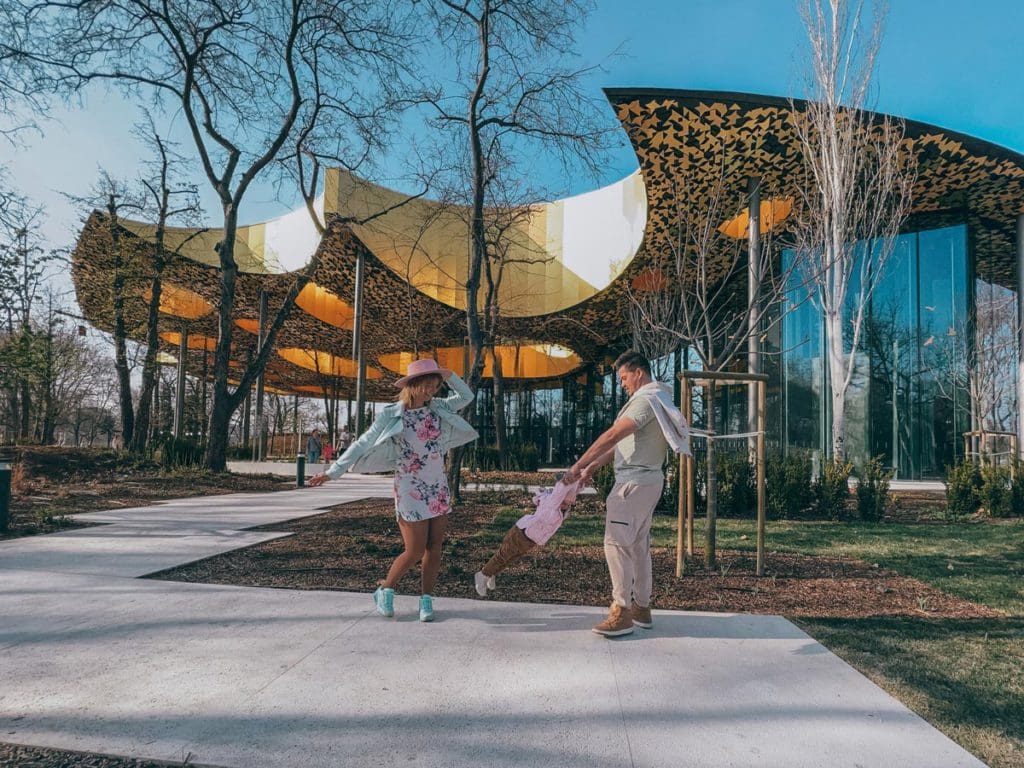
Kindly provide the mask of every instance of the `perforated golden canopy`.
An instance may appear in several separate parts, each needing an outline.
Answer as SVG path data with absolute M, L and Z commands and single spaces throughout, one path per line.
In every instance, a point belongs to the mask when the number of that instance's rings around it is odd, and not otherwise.
M 169 315 L 188 320 L 193 320 L 203 317 L 212 312 L 214 306 L 200 295 L 184 287 L 169 283 L 161 285 L 159 311 L 163 314 Z M 143 297 L 147 302 L 151 301 L 153 294 L 151 287 L 142 292 Z
M 488 349 L 485 358 L 484 377 L 494 377 L 494 356 L 500 358 L 503 377 L 518 379 L 543 379 L 556 378 L 574 370 L 582 364 L 582 360 L 571 350 L 555 345 L 524 344 L 520 345 L 496 345 L 493 349 Z M 417 359 L 433 356 L 441 366 L 464 376 L 469 352 L 466 347 L 444 347 L 433 350 L 433 355 L 425 355 L 412 352 L 389 353 L 379 357 L 381 365 L 398 375 L 404 375 L 410 363 Z
M 357 362 L 350 358 L 336 355 L 330 352 L 315 349 L 293 348 L 282 348 L 277 350 L 277 354 L 285 360 L 305 369 L 332 376 L 352 378 L 356 378 L 358 374 Z M 380 379 L 382 375 L 381 371 L 371 366 L 367 366 L 366 375 L 368 379 Z

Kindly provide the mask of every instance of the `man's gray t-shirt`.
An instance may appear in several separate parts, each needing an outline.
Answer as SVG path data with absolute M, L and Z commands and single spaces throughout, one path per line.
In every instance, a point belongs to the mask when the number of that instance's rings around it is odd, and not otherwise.
M 629 418 L 637 424 L 637 431 L 619 441 L 615 446 L 614 467 L 616 482 L 626 482 L 631 481 L 641 484 L 655 483 L 663 480 L 663 466 L 668 448 L 667 442 L 647 396 L 641 396 L 630 399 L 617 416 Z

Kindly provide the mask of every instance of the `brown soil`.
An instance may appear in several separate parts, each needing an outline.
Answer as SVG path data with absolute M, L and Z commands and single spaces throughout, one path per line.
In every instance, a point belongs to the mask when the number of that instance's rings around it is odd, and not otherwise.
M 473 471 L 469 469 L 462 469 L 462 482 L 480 484 L 496 484 L 520 486 L 526 485 L 531 486 L 550 486 L 555 484 L 558 475 L 554 472 L 534 472 L 500 471 L 495 470 L 487 471 Z
M 769 553 L 765 578 L 754 577 L 754 558 L 751 552 L 721 551 L 717 569 L 709 572 L 697 558 L 680 580 L 674 578 L 675 554 L 670 548 L 654 549 L 655 607 L 670 609 L 847 618 L 886 615 L 909 615 L 941 618 L 996 617 L 1000 613 L 947 594 L 914 579 L 852 559 L 816 557 L 784 553 Z M 162 572 L 153 577 L 171 580 L 283 588 L 369 591 L 383 576 L 392 558 L 402 550 L 390 500 L 369 500 L 340 505 L 327 513 L 265 528 L 291 531 L 295 535 Z M 548 547 L 537 550 L 499 576 L 494 599 L 530 602 L 602 605 L 609 601 L 610 584 L 601 545 L 559 545 L 557 536 Z M 508 508 L 509 494 L 465 494 L 465 503 L 453 514 L 436 596 L 476 597 L 471 577 L 490 557 L 504 531 L 490 525 L 498 511 Z M 418 572 L 414 570 L 399 585 L 398 592 L 418 593 Z M 601 504 L 591 499 L 578 505 L 575 514 L 597 514 Z

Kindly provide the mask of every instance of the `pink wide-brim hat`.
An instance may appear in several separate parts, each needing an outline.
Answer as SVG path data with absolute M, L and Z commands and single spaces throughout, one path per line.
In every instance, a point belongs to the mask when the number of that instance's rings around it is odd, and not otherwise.
M 440 375 L 443 379 L 447 379 L 452 374 L 451 370 L 440 367 L 433 358 L 424 358 L 413 361 L 407 368 L 406 375 L 395 382 L 395 387 L 401 388 L 407 385 L 411 380 L 425 375 L 434 374 Z

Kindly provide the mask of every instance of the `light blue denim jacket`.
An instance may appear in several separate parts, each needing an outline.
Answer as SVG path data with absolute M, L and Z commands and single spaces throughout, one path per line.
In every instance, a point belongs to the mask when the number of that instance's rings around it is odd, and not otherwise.
M 395 402 L 384 407 L 369 429 L 344 452 L 325 472 L 332 480 L 349 471 L 364 473 L 394 471 L 399 455 L 397 439 L 403 428 L 402 416 L 405 409 L 401 402 Z M 432 398 L 427 407 L 437 416 L 441 427 L 442 448 L 445 453 L 453 448 L 470 442 L 478 437 L 477 431 L 464 419 L 456 413 L 474 400 L 474 394 L 460 377 L 453 373 L 446 381 L 454 393 L 446 398 Z

